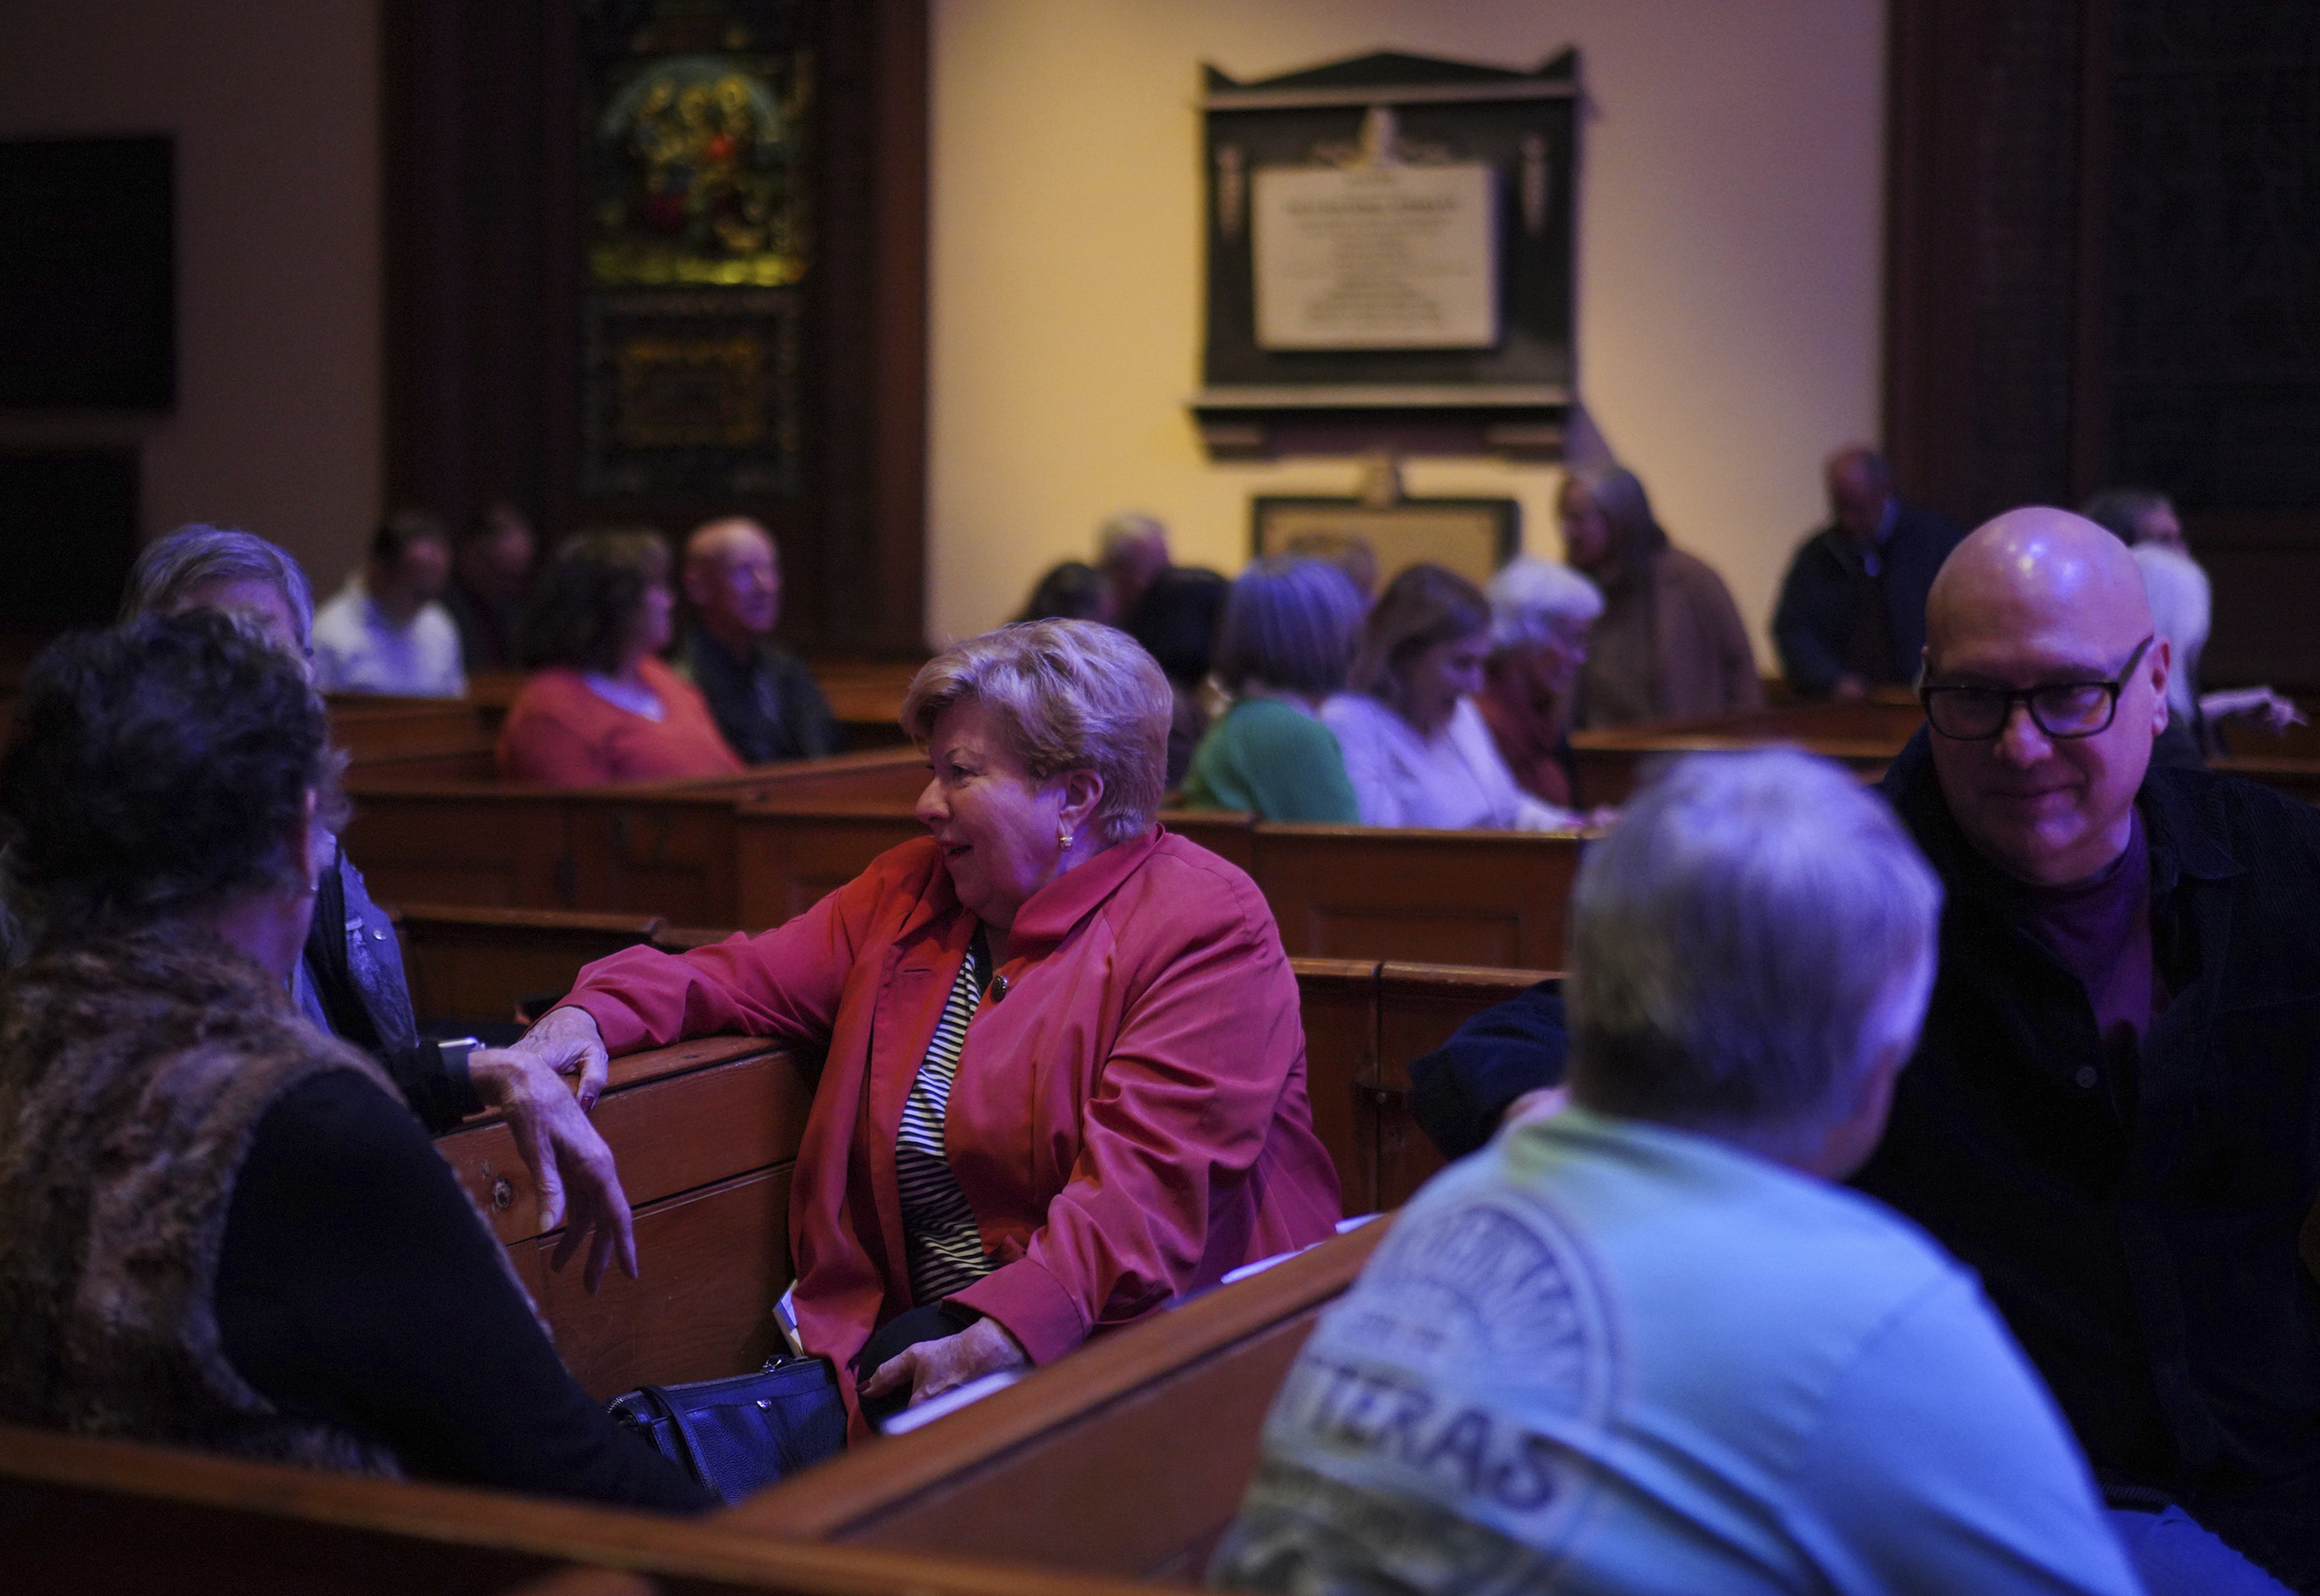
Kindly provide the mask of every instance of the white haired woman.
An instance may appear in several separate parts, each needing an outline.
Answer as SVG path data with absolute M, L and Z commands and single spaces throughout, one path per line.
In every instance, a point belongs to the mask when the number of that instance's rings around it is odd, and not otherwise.
M 1362 817 L 1337 738 L 1319 720 L 1321 705 L 1345 684 L 1366 606 L 1359 589 L 1343 571 L 1317 558 L 1273 558 L 1255 561 L 1234 581 L 1225 606 L 1213 674 L 1234 702 L 1207 732 L 1194 754 L 1183 793 L 1187 809 L 1245 811 L 1271 821 L 1357 824 Z
M 1337 1174 L 1311 1128 L 1297 989 L 1270 910 L 1245 873 L 1155 826 L 1171 695 L 1157 666 L 1125 634 L 1092 621 L 1050 621 L 1014 625 L 954 646 L 920 669 L 902 716 L 933 767 L 917 812 L 931 835 L 895 848 L 806 913 L 768 932 L 677 956 L 635 948 L 594 965 L 518 1049 L 601 1079 L 607 1054 L 730 1031 L 788 1038 L 825 1056 L 791 1195 L 795 1318 L 807 1350 L 858 1372 L 868 1416 L 1022 1363 L 1044 1364 L 1250 1261 L 1327 1237 L 1340 1211 Z
M 1574 807 L 1575 775 L 1569 739 L 1579 678 L 1586 662 L 1589 630 L 1605 608 L 1601 594 L 1586 577 L 1565 565 L 1533 557 L 1519 557 L 1498 571 L 1485 589 L 1491 609 L 1491 648 L 1475 703 L 1509 771 L 1522 788 L 1544 803 L 1566 810 Z

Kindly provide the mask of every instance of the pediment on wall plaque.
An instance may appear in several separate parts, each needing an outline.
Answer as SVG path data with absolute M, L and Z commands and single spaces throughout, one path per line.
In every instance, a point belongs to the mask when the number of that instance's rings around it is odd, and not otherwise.
M 1244 458 L 1298 454 L 1472 454 L 1557 459 L 1572 402 L 1572 264 L 1579 58 L 1571 49 L 1527 72 L 1383 51 L 1246 84 L 1209 66 L 1203 99 L 1207 306 L 1201 390 L 1189 405 L 1211 455 Z

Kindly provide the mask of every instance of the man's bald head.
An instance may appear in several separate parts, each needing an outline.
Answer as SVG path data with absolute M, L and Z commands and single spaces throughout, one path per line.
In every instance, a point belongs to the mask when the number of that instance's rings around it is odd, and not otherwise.
M 1998 735 L 1982 740 L 1932 736 L 1934 759 L 1952 812 L 1979 850 L 2006 872 L 2035 884 L 2057 884 L 2091 876 L 2118 857 L 2130 835 L 2133 803 L 2148 766 L 2153 739 L 2165 724 L 2166 644 L 2152 638 L 2152 615 L 2138 567 L 2124 545 L 2097 524 L 2063 510 L 2031 508 L 2008 512 L 1975 530 L 1954 549 L 1932 585 L 1927 610 L 1926 680 L 1929 687 L 1966 687 L 2020 693 L 2041 687 L 2120 681 L 2114 715 L 2105 730 L 2087 737 L 2056 737 L 2044 730 L 2024 703 L 2012 703 Z
M 1944 639 L 1968 625 L 1997 624 L 2016 638 L 2053 635 L 2056 641 L 2081 637 L 2100 646 L 2122 635 L 2128 646 L 2152 630 L 2151 612 L 2139 568 L 2124 544 L 2095 522 L 2064 510 L 2032 506 L 2006 512 L 1976 530 L 1957 546 L 1937 575 L 1928 594 L 1927 658 L 1939 670 Z
M 760 547 L 777 554 L 777 544 L 764 525 L 750 517 L 733 516 L 714 519 L 702 522 L 689 534 L 685 545 L 685 562 L 688 569 L 696 564 L 725 558 L 737 550 Z
M 738 516 L 715 519 L 700 524 L 686 539 L 683 577 L 685 593 L 703 628 L 727 648 L 741 653 L 771 631 L 778 619 L 781 582 L 777 546 L 769 532 L 755 520 Z

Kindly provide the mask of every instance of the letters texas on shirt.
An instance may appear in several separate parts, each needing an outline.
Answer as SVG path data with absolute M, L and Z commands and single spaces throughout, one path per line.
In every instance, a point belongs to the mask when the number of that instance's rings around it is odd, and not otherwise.
M 2140 1590 L 2101 1511 L 2086 1465 L 2044 1389 L 1967 1273 L 1908 1222 L 1871 1201 L 1683 1131 L 1575 1111 L 1509 1132 L 1439 1176 L 1411 1202 L 1355 1286 L 1316 1327 L 1267 1419 L 1260 1474 L 1210 1572 L 1226 1587 L 1308 1591 L 1818 1591 L 2131 1592 Z

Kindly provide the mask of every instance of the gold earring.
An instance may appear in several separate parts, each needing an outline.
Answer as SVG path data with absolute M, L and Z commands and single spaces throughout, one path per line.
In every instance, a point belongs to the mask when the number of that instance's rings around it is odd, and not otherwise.
M 1059 830 L 1059 842 L 1061 849 L 1065 852 L 1069 851 L 1073 844 L 1073 835 L 1068 829 Z

